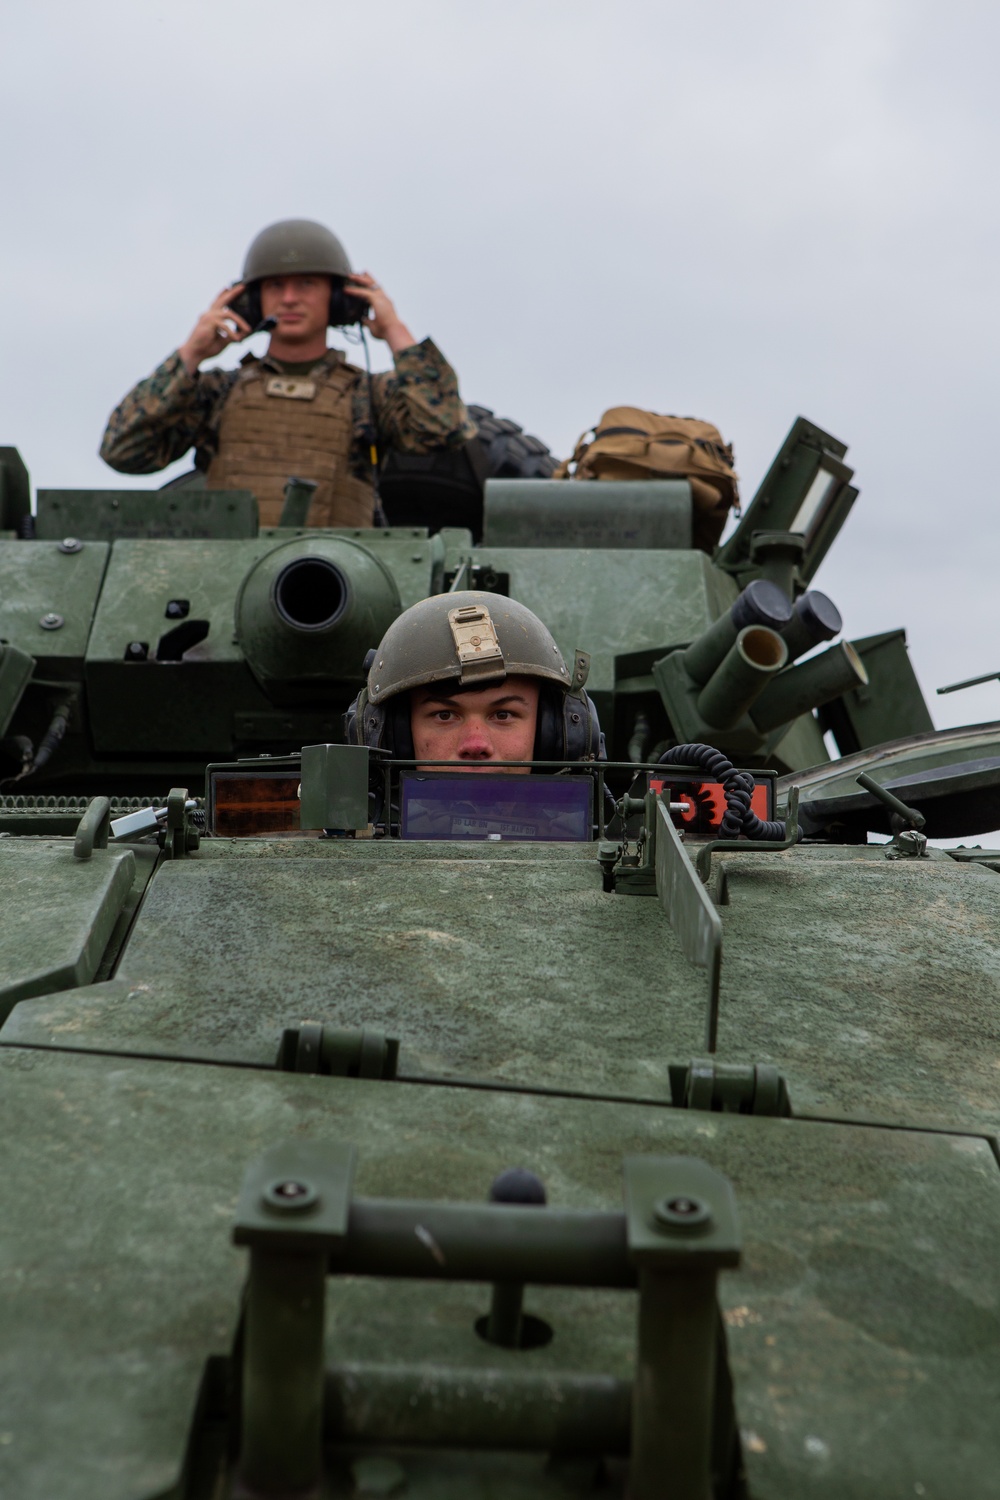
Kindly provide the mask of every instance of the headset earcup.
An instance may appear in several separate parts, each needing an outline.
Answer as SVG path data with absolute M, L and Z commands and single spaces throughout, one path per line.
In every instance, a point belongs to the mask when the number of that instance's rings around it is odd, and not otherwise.
M 540 760 L 573 762 L 594 759 L 606 759 L 606 748 L 595 704 L 582 688 L 570 694 L 543 686 L 540 694 L 534 751 L 534 759 Z
M 370 748 L 386 750 L 397 759 L 413 759 L 413 749 L 409 710 L 409 694 L 402 694 L 390 701 L 388 705 L 373 705 L 368 698 L 367 688 L 363 688 L 345 713 L 345 740 L 347 744 L 366 745 Z
M 366 743 L 363 732 L 364 712 L 368 704 L 367 688 L 362 688 L 356 697 L 345 712 L 344 721 L 345 743 L 349 745 L 361 745 Z
M 592 760 L 603 760 L 607 758 L 605 742 L 594 702 L 582 688 L 566 695 L 563 711 L 565 726 L 566 759 L 571 761 Z
M 590 752 L 596 760 L 607 761 L 607 752 L 605 734 L 601 728 L 596 705 L 589 695 L 584 692 L 584 697 L 588 706 L 591 730 Z
M 246 320 L 252 329 L 257 328 L 263 318 L 260 281 L 249 284 L 243 295 L 246 299 L 245 304 L 247 309 Z
M 381 745 L 397 760 L 413 760 L 415 756 L 412 736 L 409 693 L 404 692 L 391 699 L 389 704 L 381 710 L 384 716 Z
M 561 691 L 543 686 L 540 691 L 537 716 L 533 758 L 542 761 L 557 761 L 566 759 L 564 714 L 565 696 Z

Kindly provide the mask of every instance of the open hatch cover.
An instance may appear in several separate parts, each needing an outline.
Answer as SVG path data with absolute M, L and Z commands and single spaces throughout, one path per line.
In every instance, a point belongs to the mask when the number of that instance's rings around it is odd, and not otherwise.
M 829 833 L 863 841 L 866 832 L 891 834 L 890 812 L 874 795 L 858 786 L 857 775 L 866 772 L 927 819 L 923 832 L 930 838 L 965 837 L 989 832 L 1000 826 L 1000 723 L 994 722 L 908 737 L 782 778 L 778 783 L 779 804 L 793 784 L 800 788 L 799 821 L 806 836 Z

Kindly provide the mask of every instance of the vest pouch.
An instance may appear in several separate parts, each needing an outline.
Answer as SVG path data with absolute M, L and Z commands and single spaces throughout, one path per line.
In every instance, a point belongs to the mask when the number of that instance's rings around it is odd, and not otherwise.
M 278 526 L 283 506 L 285 484 L 291 476 L 313 480 L 317 485 L 308 516 L 309 527 L 370 527 L 373 521 L 374 493 L 370 484 L 351 474 L 350 465 L 354 441 L 353 396 L 361 372 L 343 363 L 317 365 L 305 376 L 279 375 L 258 360 L 244 364 L 222 410 L 217 453 L 211 462 L 205 479 L 210 488 L 249 489 L 258 499 L 261 527 Z

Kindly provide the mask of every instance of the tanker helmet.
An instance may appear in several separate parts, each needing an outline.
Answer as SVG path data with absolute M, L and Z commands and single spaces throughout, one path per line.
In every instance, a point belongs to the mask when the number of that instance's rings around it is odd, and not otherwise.
M 324 274 L 343 278 L 352 274 L 347 252 L 338 238 L 324 226 L 316 222 L 300 218 L 276 222 L 262 230 L 255 238 L 247 251 L 241 279 L 248 284 L 267 277 L 301 274 Z
M 347 742 L 387 750 L 400 760 L 414 757 L 410 721 L 409 690 L 439 682 L 452 682 L 465 689 L 497 685 L 508 676 L 524 676 L 541 680 L 534 758 L 544 760 L 590 760 L 607 758 L 595 706 L 584 690 L 590 657 L 577 651 L 571 672 L 547 627 L 524 604 L 495 593 L 466 590 L 427 598 L 404 612 L 390 626 L 378 648 L 370 654 L 367 683 L 347 714 Z
M 353 274 L 349 259 L 340 240 L 326 227 L 316 222 L 303 219 L 290 219 L 267 226 L 255 237 L 246 254 L 241 280 L 246 283 L 251 327 L 260 321 L 260 283 L 265 277 L 322 274 L 332 278 L 330 324 L 334 326 L 355 322 L 365 315 L 366 304 L 343 291 L 344 278 Z

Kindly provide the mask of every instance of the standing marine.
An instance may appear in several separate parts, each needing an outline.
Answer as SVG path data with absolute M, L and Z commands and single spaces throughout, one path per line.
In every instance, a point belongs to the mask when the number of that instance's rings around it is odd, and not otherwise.
M 308 220 L 285 220 L 263 229 L 248 249 L 240 283 L 223 291 L 199 318 L 186 341 L 123 399 L 110 417 L 100 448 L 101 457 L 120 473 L 155 473 L 194 448 L 196 465 L 211 488 L 249 489 L 258 497 L 261 525 L 278 524 L 286 481 L 293 475 L 317 483 L 309 514 L 309 525 L 362 527 L 374 524 L 373 447 L 422 454 L 438 448 L 459 448 L 477 433 L 460 396 L 455 372 L 429 338 L 417 343 L 382 287 L 367 273 L 354 273 L 342 243 L 326 227 Z M 327 344 L 327 328 L 359 323 L 392 350 L 394 370 L 368 377 Z M 202 363 L 256 332 L 262 323 L 272 332 L 265 356 L 246 355 L 237 369 L 201 371 Z

